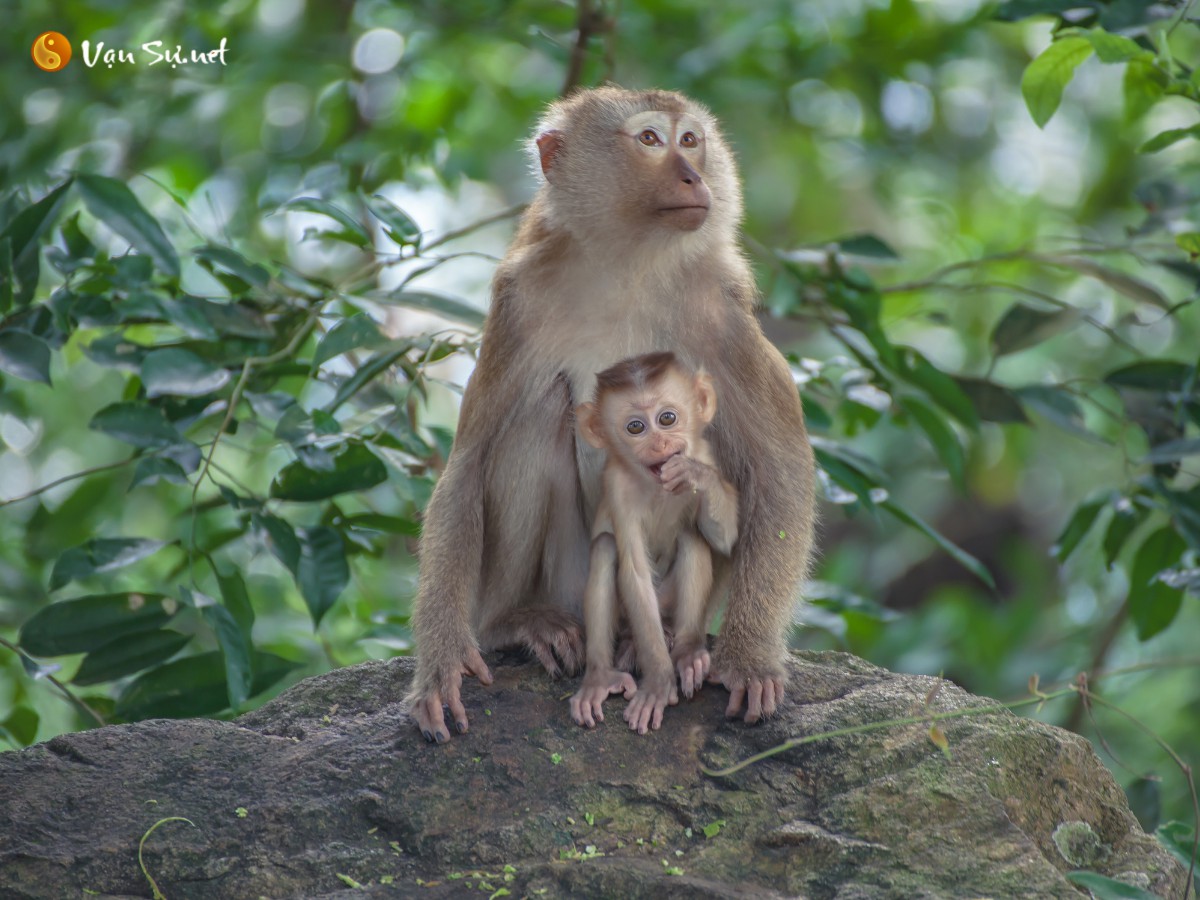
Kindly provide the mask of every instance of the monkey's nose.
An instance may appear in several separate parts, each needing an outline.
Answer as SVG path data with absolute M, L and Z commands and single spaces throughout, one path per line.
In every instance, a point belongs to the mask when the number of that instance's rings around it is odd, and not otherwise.
M 683 184 L 696 185 L 702 183 L 702 178 L 698 172 L 681 156 L 676 156 L 677 172 Z

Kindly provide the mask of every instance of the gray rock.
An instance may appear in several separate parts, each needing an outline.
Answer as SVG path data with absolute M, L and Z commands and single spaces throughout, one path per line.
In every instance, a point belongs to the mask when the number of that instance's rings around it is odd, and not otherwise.
M 169 900 L 212 898 L 489 897 L 792 897 L 873 900 L 877 898 L 1074 898 L 1082 895 L 1064 877 L 1084 850 L 1095 872 L 1137 880 L 1161 896 L 1182 897 L 1186 871 L 1135 822 L 1122 792 L 1083 738 L 1003 711 L 945 720 L 950 759 L 933 746 L 923 723 L 825 739 L 786 750 L 727 777 L 704 775 L 793 738 L 920 712 L 937 679 L 889 673 L 843 653 L 800 653 L 793 659 L 789 692 L 780 716 L 756 728 L 723 719 L 727 693 L 710 685 L 694 700 L 669 710 L 661 731 L 640 737 L 624 728 L 619 697 L 608 702 L 606 723 L 588 732 L 570 722 L 566 701 L 577 681 L 552 681 L 531 664 L 494 665 L 495 685 L 487 689 L 468 679 L 464 691 L 472 731 L 438 747 L 421 741 L 402 701 L 412 669 L 410 659 L 359 665 L 305 680 L 267 705 L 232 722 L 156 720 L 65 735 L 22 751 L 0 754 L 0 898 L 152 897 L 138 858 L 139 841 L 155 822 L 173 816 L 145 840 L 145 869 Z M 989 704 L 945 683 L 932 702 L 938 711 Z

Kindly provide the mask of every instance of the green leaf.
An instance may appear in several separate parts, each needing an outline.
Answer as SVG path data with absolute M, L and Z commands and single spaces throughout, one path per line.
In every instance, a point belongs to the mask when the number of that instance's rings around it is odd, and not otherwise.
M 1135 41 L 1122 35 L 1110 33 L 1100 28 L 1093 28 L 1087 32 L 1085 36 L 1092 46 L 1098 59 L 1102 62 L 1107 64 L 1127 62 L 1131 59 L 1139 57 L 1150 60 L 1154 59 L 1154 54 L 1138 45 Z
M 1039 127 L 1043 127 L 1050 119 L 1060 104 L 1063 91 L 1070 81 L 1077 66 L 1092 54 L 1093 46 L 1085 37 L 1068 36 L 1054 42 L 1028 65 L 1022 77 L 1021 90 L 1032 117 Z
M 244 580 L 240 573 L 235 570 L 228 574 L 216 573 L 224 605 L 234 618 L 246 639 L 249 643 L 255 618 L 255 614 L 247 592 Z
M 148 351 L 146 347 L 129 341 L 122 332 L 115 331 L 96 339 L 83 347 L 84 354 L 94 362 L 102 366 L 121 369 L 132 372 L 139 371 L 142 360 Z
M 350 576 L 343 539 L 338 531 L 328 526 L 317 526 L 310 528 L 299 528 L 296 532 L 300 547 L 300 558 L 295 578 L 316 626 L 336 601 L 348 582 Z
M 252 515 L 252 521 L 256 528 L 265 534 L 267 547 L 276 558 L 294 575 L 298 570 L 301 552 L 299 542 L 292 526 L 284 520 L 266 513 Z
M 979 415 L 970 398 L 956 379 L 933 366 L 922 354 L 911 348 L 904 348 L 901 358 L 902 367 L 900 373 L 906 380 L 925 391 L 936 404 L 946 410 L 968 428 L 976 432 L 979 427 Z
M 229 706 L 236 712 L 247 700 L 252 686 L 251 659 L 252 649 L 245 635 L 230 611 L 206 594 L 180 585 L 180 593 L 184 603 L 198 610 L 215 635 L 223 658 Z
M 387 342 L 387 338 L 380 332 L 378 326 L 370 316 L 362 314 L 339 320 L 321 339 L 313 356 L 313 367 L 318 366 L 325 362 L 342 354 L 362 347 L 373 348 Z
M 116 702 L 116 714 L 127 720 L 168 717 L 177 718 L 213 715 L 229 708 L 224 662 L 218 650 L 169 662 L 142 674 L 127 686 Z M 261 693 L 296 668 L 296 664 L 271 654 L 256 652 L 251 659 L 254 673 L 251 695 Z
M 1172 821 L 1161 825 L 1155 831 L 1156 836 L 1166 849 L 1179 860 L 1184 867 L 1190 867 L 1195 835 L 1192 824 L 1178 821 Z
M 1044 311 L 1018 303 L 1009 309 L 995 326 L 991 336 L 991 343 L 996 356 L 1011 354 L 1035 345 L 1078 323 L 1081 314 L 1078 310 L 1068 309 Z
M 28 746 L 34 743 L 36 739 L 40 718 L 36 711 L 27 707 L 17 706 L 7 718 L 0 723 L 0 735 L 5 735 L 18 746 Z
M 1067 874 L 1068 880 L 1089 890 L 1096 900 L 1161 900 L 1157 895 L 1143 889 L 1107 877 L 1090 871 L 1074 871 Z
M 1163 631 L 1174 619 L 1181 605 L 1183 592 L 1157 580 L 1157 576 L 1177 563 L 1186 547 L 1185 540 L 1170 526 L 1164 526 L 1147 537 L 1136 553 L 1131 566 L 1128 602 L 1131 616 L 1136 626 L 1139 639 L 1144 641 Z
M 1130 536 L 1147 517 L 1148 511 L 1145 507 L 1127 503 L 1123 506 L 1119 504 L 1115 507 L 1113 516 L 1105 533 L 1103 544 L 1105 564 L 1110 569 Z
M 1182 140 L 1189 138 L 1200 138 L 1200 126 L 1193 126 L 1184 128 L 1170 129 L 1159 133 L 1144 143 L 1138 150 L 1142 153 L 1150 153 L 1157 152 Z
M 1115 291 L 1137 302 L 1152 305 L 1168 312 L 1174 306 L 1165 293 L 1152 283 L 1098 262 L 1089 258 L 1065 254 L 1040 256 L 1039 259 L 1050 264 L 1071 269 L 1087 276 L 1097 279 Z
M 899 259 L 899 255 L 885 242 L 876 235 L 865 233 L 839 239 L 835 242 L 841 251 L 847 254 L 883 259 Z
M 1111 442 L 1093 433 L 1086 428 L 1083 411 L 1080 405 L 1068 391 L 1057 387 L 1046 385 L 1030 385 L 1013 390 L 1015 395 L 1022 406 L 1040 414 L 1066 431 L 1080 437 L 1099 444 L 1110 445 Z
M 1151 60 L 1136 58 L 1129 61 L 1126 68 L 1123 83 L 1126 118 L 1131 121 L 1139 118 L 1162 98 L 1170 82 L 1170 77 Z
M 1165 360 L 1148 360 L 1134 363 L 1109 372 L 1104 378 L 1105 383 L 1115 387 L 1133 388 L 1150 390 L 1179 392 L 1195 377 L 1195 370 L 1193 366 L 1183 363 Z
M 260 290 L 265 289 L 270 283 L 270 273 L 262 266 L 248 261 L 240 254 L 230 248 L 213 245 L 206 245 L 193 251 L 194 255 L 203 262 L 220 267 Z
M 176 603 L 158 594 L 128 592 L 88 595 L 58 602 L 43 608 L 23 623 L 20 632 L 19 645 L 34 656 L 52 656 L 90 652 L 113 640 L 135 634 L 159 629 L 171 619 L 175 612 Z
M 435 313 L 441 316 L 464 323 L 474 328 L 481 328 L 485 318 L 483 313 L 474 307 L 460 300 L 431 292 L 400 289 L 392 292 L 380 292 L 372 295 L 377 299 L 405 308 Z
M 279 472 L 271 486 L 270 496 L 279 499 L 306 502 L 325 499 L 341 493 L 367 490 L 387 480 L 387 469 L 383 462 L 361 443 L 350 443 L 344 451 L 334 458 L 334 467 L 332 471 L 318 471 L 311 469 L 299 462 L 290 463 Z
M 334 398 L 324 406 L 324 412 L 333 413 L 367 384 L 393 365 L 413 347 L 412 341 L 407 339 L 388 342 L 387 347 L 360 365 L 352 375 L 340 384 Z
M 7 293 L 11 291 L 12 297 L 18 306 L 26 306 L 33 299 L 40 276 L 40 238 L 56 218 L 73 180 L 69 179 L 48 193 L 40 200 L 18 213 L 0 234 L 0 238 L 8 241 L 9 246 L 8 257 L 11 261 Z M 12 275 L 19 284 L 19 291 L 12 292 Z
M 199 309 L 212 327 L 221 335 L 248 338 L 254 340 L 271 340 L 276 336 L 274 329 L 261 313 L 251 307 L 241 303 L 226 303 L 191 300 L 199 305 Z
M 1065 562 L 1092 528 L 1101 511 L 1108 505 L 1109 499 L 1107 494 L 1087 501 L 1078 506 L 1051 549 L 1052 554 L 1061 562 Z
M 50 589 L 55 590 L 71 581 L 128 566 L 153 554 L 168 543 L 164 541 L 141 538 L 95 538 L 64 552 L 55 563 L 50 580 Z
M 0 316 L 6 313 L 11 309 L 13 297 L 13 283 L 14 275 L 11 240 L 3 236 L 0 240 Z
M 191 636 L 168 630 L 153 630 L 128 635 L 109 641 L 87 654 L 71 682 L 78 686 L 87 686 L 115 680 L 165 662 L 185 647 L 191 640 Z
M 49 369 L 50 363 L 50 348 L 40 337 L 24 332 L 9 329 L 0 332 L 0 370 L 23 380 L 40 382 L 49 385 L 51 381 Z
M 1154 446 L 1140 462 L 1144 464 L 1155 464 L 1173 462 L 1189 456 L 1200 454 L 1200 438 L 1174 440 Z
M 145 485 L 152 485 L 161 481 L 181 485 L 188 484 L 187 474 L 179 463 L 172 459 L 155 456 L 146 456 L 139 459 L 135 466 L 129 489 Z
M 89 428 L 100 431 L 134 446 L 145 448 L 161 448 L 187 443 L 167 419 L 162 409 L 135 402 L 121 402 L 107 406 L 96 413 L 89 424 Z
M 900 401 L 903 408 L 924 432 L 946 467 L 955 485 L 961 490 L 965 490 L 964 468 L 965 462 L 962 447 L 953 429 L 943 417 L 929 405 L 914 397 L 903 397 Z
M 357 529 L 396 534 L 413 537 L 420 536 L 421 528 L 419 524 L 411 519 L 374 513 L 361 513 L 355 515 L 347 516 L 339 520 L 338 524 L 347 529 Z
M 1200 232 L 1187 232 L 1175 235 L 1176 244 L 1183 250 L 1188 253 L 1194 258 L 1200 255 Z
M 148 397 L 169 396 L 199 397 L 218 390 L 230 381 L 231 376 L 229 370 L 218 367 L 185 349 L 174 347 L 150 351 L 141 362 L 141 375 Z
M 35 249 L 40 238 L 53 223 L 64 200 L 66 192 L 72 183 L 72 179 L 68 179 L 62 184 L 50 191 L 38 201 L 20 211 L 0 233 L 0 237 L 9 238 L 11 245 L 11 252 L 14 259 Z
M 419 244 L 421 232 L 416 223 L 402 210 L 383 195 L 376 194 L 371 196 L 363 195 L 363 199 L 370 212 L 387 226 L 387 233 L 391 239 L 402 246 Z
M 959 547 L 915 514 L 895 501 L 890 499 L 880 504 L 881 507 L 906 524 L 920 531 L 932 540 L 957 562 L 977 577 L 990 588 L 995 589 L 995 582 L 989 570 L 976 558 Z
M 1016 395 L 1012 390 L 985 379 L 958 377 L 954 379 L 970 402 L 981 420 L 999 423 L 1028 423 L 1028 419 Z
M 150 257 L 159 269 L 174 279 L 180 276 L 180 264 L 176 253 L 159 224 L 144 208 L 126 184 L 113 178 L 93 174 L 77 176 L 77 181 L 81 194 L 90 213 L 103 222 L 140 252 Z
M 345 230 L 346 234 L 338 237 L 344 237 L 352 243 L 365 247 L 371 244 L 371 238 L 361 223 L 339 206 L 319 198 L 306 197 L 293 200 L 282 205 L 279 209 L 310 212 L 323 214 L 337 221 Z

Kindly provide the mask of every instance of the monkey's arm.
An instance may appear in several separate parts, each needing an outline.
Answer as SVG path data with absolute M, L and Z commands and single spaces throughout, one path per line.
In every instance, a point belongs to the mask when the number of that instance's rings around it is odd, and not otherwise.
M 740 536 L 732 557 L 729 598 L 723 624 L 714 649 L 711 670 L 731 693 L 726 716 L 735 717 L 745 704 L 745 719 L 748 723 L 773 714 L 784 693 L 784 659 L 798 587 L 807 574 L 814 529 L 814 461 L 804 426 L 798 393 L 782 355 L 758 332 L 747 312 L 741 334 L 729 344 L 733 352 L 725 356 L 721 396 L 753 398 L 753 402 L 724 402 L 718 412 L 713 438 L 714 450 L 737 488 L 740 501 Z
M 732 485 L 725 481 L 714 467 L 701 459 L 675 456 L 662 465 L 662 481 L 664 488 L 673 493 L 680 493 L 690 489 L 699 495 L 697 526 L 711 548 L 724 556 L 729 556 L 738 534 L 738 496 Z
M 428 742 L 442 742 L 450 738 L 442 706 L 446 703 L 459 733 L 467 732 L 468 721 L 460 694 L 463 674 L 475 675 L 484 685 L 493 682 L 471 629 L 470 608 L 479 593 L 484 542 L 486 464 L 489 442 L 502 427 L 503 417 L 521 391 L 520 369 L 510 364 L 511 355 L 521 348 L 505 310 L 505 291 L 499 280 L 477 365 L 465 391 L 454 446 L 426 510 L 420 544 L 419 583 L 412 614 L 417 656 L 416 669 L 407 702 L 420 730 Z

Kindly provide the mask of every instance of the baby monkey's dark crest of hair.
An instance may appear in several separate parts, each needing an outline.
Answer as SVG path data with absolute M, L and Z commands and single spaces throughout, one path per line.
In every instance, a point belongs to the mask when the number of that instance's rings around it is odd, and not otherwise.
M 671 369 L 683 370 L 674 353 L 669 351 L 660 351 L 627 358 L 598 373 L 595 395 L 595 399 L 608 392 L 641 389 L 657 381 Z

